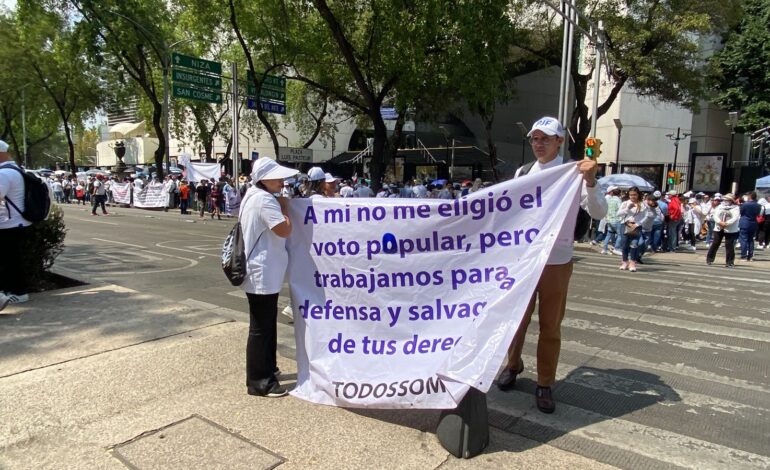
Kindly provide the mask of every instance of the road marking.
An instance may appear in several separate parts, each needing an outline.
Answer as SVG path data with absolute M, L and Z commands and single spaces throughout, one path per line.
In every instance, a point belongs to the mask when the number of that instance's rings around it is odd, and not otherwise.
M 129 246 L 138 248 L 142 249 L 146 249 L 146 247 L 138 245 L 127 243 L 112 240 L 108 240 L 97 238 L 93 238 L 91 239 L 106 242 L 112 244 L 117 244 Z
M 748 404 L 736 402 L 698 393 L 670 387 L 662 382 L 656 383 L 647 382 L 609 373 L 604 370 L 584 365 L 573 365 L 560 362 L 555 380 L 578 385 L 605 393 L 622 396 L 628 398 L 651 395 L 656 397 L 656 406 L 664 406 L 668 407 L 678 405 L 690 408 L 695 414 L 704 413 L 709 415 L 719 413 L 747 418 L 770 415 L 770 409 L 760 407 L 755 404 Z M 525 364 L 536 365 L 536 357 L 523 354 L 522 358 Z M 532 366 L 526 369 L 532 374 L 536 376 L 536 367 Z
M 683 271 L 667 270 L 664 272 L 650 272 L 656 276 L 665 275 L 696 277 L 703 280 L 701 282 L 710 281 L 717 279 L 741 282 L 751 282 L 765 284 L 770 284 L 770 280 L 761 279 L 714 275 L 707 271 Z M 605 271 L 609 268 L 614 268 L 618 274 L 628 274 L 619 270 L 611 265 L 609 266 L 605 264 L 579 262 L 574 266 L 578 267 L 582 266 L 592 268 L 600 268 Z M 640 278 L 641 276 L 637 273 L 629 273 L 629 277 Z M 640 279 L 638 280 L 651 281 L 650 279 Z
M 673 364 L 665 362 L 654 363 L 620 353 L 586 345 L 578 342 L 562 340 L 562 351 L 569 351 L 589 356 L 593 356 L 619 363 L 625 367 L 632 366 L 650 370 L 675 374 L 699 380 L 716 382 L 728 386 L 756 392 L 770 393 L 770 389 L 758 384 L 741 379 L 719 375 L 711 372 L 701 370 L 683 363 Z M 532 334 L 534 342 L 540 335 Z
M 117 226 L 119 225 L 118 223 L 108 222 L 91 219 L 83 219 L 72 217 L 71 218 L 72 220 L 76 220 L 86 222 L 111 225 Z M 66 225 L 66 221 L 65 219 L 65 223 Z
M 689 350 L 711 349 L 715 350 L 733 352 L 754 352 L 756 349 L 753 349 L 706 341 L 698 339 L 690 341 L 679 340 L 676 336 L 625 327 L 616 327 L 605 325 L 601 323 L 575 318 L 565 318 L 562 323 L 563 326 L 584 331 L 594 332 L 598 334 L 654 344 L 666 344 L 671 346 Z
M 556 413 L 552 414 L 544 414 L 535 409 L 531 394 L 516 391 L 505 393 L 494 391 L 487 395 L 490 409 L 526 421 L 593 442 L 602 444 L 625 452 L 629 452 L 671 465 L 705 470 L 731 468 L 770 468 L 770 457 L 760 455 L 721 445 L 669 431 L 603 415 L 559 402 Z M 516 422 L 510 429 L 516 433 Z
M 770 333 L 759 331 L 730 327 L 725 327 L 709 325 L 697 322 L 644 313 L 630 311 L 628 310 L 620 311 L 615 308 L 607 308 L 573 302 L 568 302 L 567 306 L 567 310 L 571 310 L 639 322 L 643 322 L 661 326 L 665 326 L 710 334 L 720 336 L 725 336 L 764 342 L 770 343 Z M 624 302 L 624 308 L 630 305 Z
M 673 313 L 701 319 L 723 321 L 729 323 L 744 325 L 753 325 L 766 327 L 770 327 L 770 321 L 754 317 L 733 315 L 728 316 L 716 314 L 708 314 L 695 311 L 680 309 L 667 305 L 660 304 L 646 305 L 637 304 L 632 302 L 624 301 L 623 307 L 635 307 L 647 311 L 651 310 L 661 312 Z M 617 306 L 617 299 L 605 299 L 588 296 L 575 296 L 583 300 L 606 303 L 612 306 Z M 569 301 L 566 308 L 570 309 L 572 305 L 586 305 Z M 618 310 L 610 308 L 602 311 L 617 313 Z M 592 311 L 587 313 L 603 314 Z M 605 307 L 595 306 L 597 308 L 602 309 Z M 631 312 L 640 315 L 642 313 L 635 312 Z M 656 317 L 668 319 L 670 317 Z M 725 334 L 723 333 L 714 333 L 717 334 Z M 609 313 L 610 317 L 613 314 Z M 639 318 L 632 318 L 636 320 Z
M 188 241 L 168 241 L 164 242 L 156 243 L 155 246 L 161 248 L 168 249 L 190 253 L 193 253 L 198 255 L 207 256 L 218 258 L 221 258 L 221 255 L 201 252 L 189 249 L 173 247 L 169 246 L 165 246 L 166 243 L 182 243 Z

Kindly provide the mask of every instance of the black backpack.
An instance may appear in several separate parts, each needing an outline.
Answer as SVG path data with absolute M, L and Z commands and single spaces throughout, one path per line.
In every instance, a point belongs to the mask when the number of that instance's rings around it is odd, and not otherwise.
M 247 257 L 245 252 L 243 236 L 240 222 L 237 222 L 231 230 L 229 234 L 224 241 L 222 249 L 222 268 L 226 276 L 233 286 L 240 286 L 244 281 L 246 277 L 246 271 Z
M 41 222 L 47 218 L 51 207 L 51 200 L 48 186 L 43 180 L 36 176 L 25 171 L 14 165 L 0 167 L 0 169 L 12 169 L 18 171 L 22 175 L 24 183 L 24 202 L 25 208 L 22 212 L 6 195 L 7 204 L 12 207 L 26 220 L 32 223 Z
M 577 213 L 575 227 L 573 236 L 574 240 L 578 241 L 582 240 L 590 228 L 592 220 L 591 217 L 586 210 L 579 206 Z M 521 167 L 518 174 L 518 177 L 528 174 L 535 162 L 533 161 Z

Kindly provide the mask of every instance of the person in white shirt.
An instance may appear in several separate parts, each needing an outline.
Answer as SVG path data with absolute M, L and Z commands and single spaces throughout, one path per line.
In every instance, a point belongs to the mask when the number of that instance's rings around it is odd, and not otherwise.
M 247 191 L 241 205 L 239 216 L 247 259 L 246 266 L 247 276 L 241 287 L 246 293 L 249 305 L 250 325 L 246 351 L 247 391 L 251 396 L 278 397 L 286 395 L 287 391 L 280 384 L 277 379 L 276 349 L 277 307 L 278 296 L 283 284 L 288 262 L 285 240 L 291 233 L 291 223 L 288 217 L 288 199 L 281 197 L 276 198 L 273 194 L 280 193 L 284 179 L 296 175 L 298 171 L 280 165 L 270 158 L 261 158 L 255 161 L 251 175 L 253 184 Z
M 689 208 L 686 214 L 686 223 L 688 223 L 688 229 L 690 241 L 690 251 L 696 252 L 697 235 L 698 237 L 704 222 L 705 216 L 700 205 L 695 198 L 690 198 L 688 201 L 688 206 Z
M 363 198 L 374 197 L 375 195 L 373 191 L 369 187 L 366 181 L 362 180 L 359 187 L 355 191 L 355 197 Z
M 738 236 L 740 213 L 739 206 L 735 204 L 735 198 L 733 194 L 730 193 L 723 195 L 721 204 L 712 211 L 712 217 L 715 222 L 714 233 L 714 238 L 709 248 L 706 258 L 707 265 L 713 264 L 717 252 L 723 240 L 725 240 L 726 262 L 725 266 L 729 268 L 734 267 L 735 249 L 735 243 Z
M 340 188 L 339 192 L 341 197 L 354 197 L 355 190 L 351 187 L 349 181 L 345 180 L 340 187 Z
M 106 209 L 105 204 L 107 198 L 106 195 L 106 189 L 105 185 L 103 181 L 103 177 L 100 173 L 96 178 L 93 183 L 92 204 L 92 211 L 91 216 L 97 216 L 96 210 L 100 205 L 104 216 L 105 215 L 109 215 Z
M 20 168 L 12 159 L 8 151 L 9 145 L 0 139 L 0 246 L 2 250 L 0 257 L 0 310 L 4 309 L 8 304 L 16 304 L 25 302 L 29 300 L 28 289 L 22 258 L 24 254 L 22 249 L 23 241 L 27 236 L 28 228 L 32 223 L 23 218 L 22 213 L 25 209 L 25 193 L 24 180 Z
M 565 313 L 568 287 L 572 271 L 572 262 L 574 235 L 572 230 L 563 230 L 555 242 L 549 258 L 517 332 L 509 349 L 507 364 L 496 382 L 501 391 L 514 389 L 517 375 L 523 371 L 524 367 L 521 357 L 526 333 L 537 299 L 539 299 L 539 327 L 540 333 L 538 338 L 536 404 L 540 412 L 551 413 L 555 410 L 555 402 L 552 396 L 551 387 L 555 381 L 561 342 L 560 326 Z M 607 204 L 601 189 L 597 187 L 596 176 L 598 168 L 596 161 L 588 160 L 564 163 L 562 157 L 558 157 L 559 149 L 564 141 L 565 130 L 557 118 L 545 117 L 535 122 L 528 135 L 536 160 L 529 170 L 529 175 L 563 164 L 576 165 L 583 177 L 582 192 L 580 205 L 587 210 L 592 219 L 602 219 L 606 214 Z M 517 172 L 516 177 L 521 174 L 521 167 Z
M 415 183 L 412 189 L 413 189 L 414 197 L 417 198 L 426 198 L 428 197 L 428 193 L 427 188 L 423 183 L 423 182 L 419 180 L 415 180 Z
M 637 269 L 636 260 L 639 259 L 638 250 L 643 227 L 647 226 L 651 227 L 654 217 L 654 213 L 650 210 L 649 206 L 642 201 L 640 190 L 636 187 L 631 187 L 627 193 L 629 199 L 623 202 L 618 210 L 617 215 L 621 220 L 621 229 L 624 230 L 624 240 L 622 252 L 622 261 L 620 269 L 635 272 Z

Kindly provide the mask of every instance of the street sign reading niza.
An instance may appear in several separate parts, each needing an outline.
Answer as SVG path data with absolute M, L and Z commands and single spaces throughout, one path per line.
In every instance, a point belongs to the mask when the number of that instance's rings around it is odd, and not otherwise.
M 178 98 L 182 98 L 220 104 L 222 103 L 222 93 L 218 91 L 205 90 L 181 86 L 174 83 L 173 86 L 173 97 Z
M 184 55 L 174 52 L 172 55 L 172 64 L 177 67 L 183 67 L 192 69 L 201 72 L 205 72 L 216 75 L 221 75 L 222 71 L 221 63 Z
M 217 90 L 221 90 L 222 86 L 222 82 L 220 77 L 199 74 L 177 69 L 173 69 L 172 78 L 174 82 L 179 82 Z

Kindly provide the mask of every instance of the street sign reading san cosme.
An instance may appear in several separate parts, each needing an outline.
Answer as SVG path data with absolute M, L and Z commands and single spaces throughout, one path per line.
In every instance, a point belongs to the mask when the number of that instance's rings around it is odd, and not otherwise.
M 184 55 L 174 52 L 172 55 L 172 62 L 174 66 L 187 68 L 216 75 L 221 75 L 222 71 L 221 63 Z
M 191 88 L 179 85 L 175 83 L 173 85 L 173 97 L 178 98 L 191 99 L 201 101 L 220 104 L 222 103 L 222 93 L 217 91 Z

